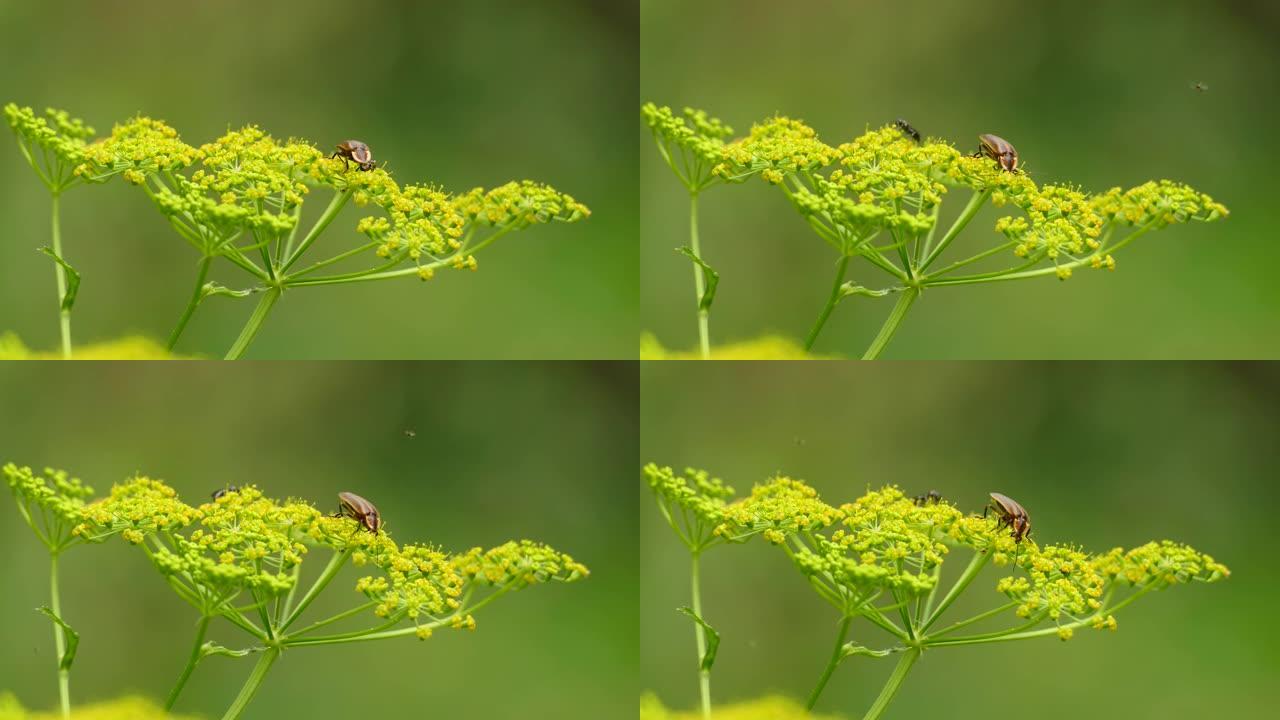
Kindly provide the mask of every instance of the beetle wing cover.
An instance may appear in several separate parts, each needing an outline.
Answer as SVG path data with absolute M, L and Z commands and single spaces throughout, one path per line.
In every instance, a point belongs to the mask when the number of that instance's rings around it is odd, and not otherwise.
M 993 492 L 989 494 L 993 500 L 1000 506 L 1002 510 L 1011 515 L 1016 515 L 1027 516 L 1028 514 L 1024 508 L 1020 504 L 1009 497 L 1000 493 Z

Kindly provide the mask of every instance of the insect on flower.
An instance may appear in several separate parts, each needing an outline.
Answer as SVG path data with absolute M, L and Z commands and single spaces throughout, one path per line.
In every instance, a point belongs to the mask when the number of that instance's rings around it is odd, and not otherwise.
M 331 517 L 350 517 L 358 521 L 368 531 L 376 534 L 382 526 L 380 515 L 376 507 L 367 500 L 353 493 L 343 491 L 338 494 L 339 502 L 339 511 Z
M 971 157 L 980 157 L 985 156 L 997 161 L 1001 168 L 1012 173 L 1016 173 L 1019 160 L 1016 149 L 1006 140 L 992 134 L 983 134 L 979 136 L 980 144 L 978 151 Z
M 1016 501 L 1000 493 L 993 492 L 989 494 L 993 502 L 984 508 L 983 517 L 986 519 L 988 510 L 994 510 L 999 517 L 997 528 L 1007 527 L 1011 528 L 1011 536 L 1017 544 L 1030 533 L 1031 525 L 1027 511 Z
M 355 162 L 361 171 L 371 171 L 376 165 L 372 158 L 371 150 L 365 143 L 357 140 L 346 140 L 336 146 L 338 150 L 329 157 L 336 158 L 341 157 L 344 161 L 344 169 L 349 169 L 349 162 Z
M 899 118 L 895 120 L 894 125 L 906 135 L 911 138 L 917 143 L 921 143 L 921 135 L 916 129 L 903 118 Z
M 216 490 L 212 494 L 212 500 L 215 501 L 227 494 L 233 492 L 238 492 L 240 488 L 234 485 L 227 485 L 226 487 Z
M 935 490 L 930 490 L 927 494 L 923 494 L 915 497 L 914 501 L 917 506 L 923 506 L 930 502 L 935 503 L 935 504 L 941 501 L 941 495 Z

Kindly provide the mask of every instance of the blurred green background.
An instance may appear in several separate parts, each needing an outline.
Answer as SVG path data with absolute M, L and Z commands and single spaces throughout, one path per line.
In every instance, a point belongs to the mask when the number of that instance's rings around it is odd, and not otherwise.
M 137 112 L 168 121 L 193 145 L 211 141 L 229 128 L 255 123 L 280 138 L 303 136 L 324 149 L 352 136 L 366 141 L 401 182 L 433 182 L 456 192 L 526 178 L 549 183 L 587 204 L 595 214 L 583 223 L 535 227 L 504 239 L 480 255 L 478 274 L 444 273 L 428 285 L 411 278 L 294 292 L 271 313 L 248 358 L 634 358 L 637 331 L 636 208 L 636 6 L 609 0 L 469 0 L 465 2 L 217 2 L 50 3 L 33 0 L 0 0 L 0 103 L 64 107 L 104 132 Z M 63 198 L 64 253 L 84 276 L 72 324 L 77 343 L 138 332 L 165 339 L 190 295 L 198 258 L 137 189 L 115 181 L 105 187 L 71 189 Z M 51 348 L 58 342 L 52 263 L 35 249 L 49 242 L 48 196 L 9 138 L 0 143 L 0 215 L 6 222 L 0 245 L 0 330 L 14 330 L 32 347 Z M 214 298 L 201 307 L 180 346 L 221 358 L 252 310 L 253 300 Z M 318 260 L 356 243 L 357 210 L 347 207 L 312 252 Z M 214 279 L 241 288 L 249 276 L 227 264 Z M 328 199 L 312 199 L 307 217 L 317 217 Z
M 895 483 L 914 495 L 934 489 L 963 509 L 979 512 L 989 491 L 1002 491 L 1028 507 L 1039 543 L 1072 542 L 1091 552 L 1167 538 L 1187 543 L 1227 564 L 1234 574 L 1220 583 L 1182 586 L 1146 597 L 1117 614 L 1118 632 L 1081 631 L 1067 644 L 1055 638 L 936 650 L 916 665 L 886 717 L 990 718 L 995 713 L 1044 719 L 1268 717 L 1273 710 L 1280 646 L 1272 617 L 1280 587 L 1274 553 L 1280 534 L 1275 519 L 1277 505 L 1275 428 L 1280 426 L 1280 368 L 1265 364 L 970 363 L 774 363 L 645 363 L 642 368 L 641 458 L 676 467 L 704 466 L 743 493 L 778 472 L 808 481 L 832 504 L 851 501 L 870 488 Z M 809 588 L 781 551 L 762 542 L 708 550 L 703 561 L 703 616 L 723 634 L 712 677 L 712 698 L 725 703 L 775 691 L 804 699 L 830 656 L 838 614 Z M 646 486 L 641 496 L 641 683 L 675 707 L 690 708 L 698 703 L 692 623 L 674 609 L 689 602 L 689 554 L 665 524 Z M 892 669 L 893 661 L 852 657 L 838 668 L 818 708 L 856 719 L 868 708 Z M 993 591 L 998 574 L 987 568 L 947 616 L 960 620 L 1004 601 Z M 872 647 L 889 647 L 892 637 L 860 619 L 853 624 L 852 639 Z M 944 586 L 959 573 L 967 559 L 944 568 Z
M 1175 227 L 1140 240 L 1117 255 L 1116 273 L 1079 272 L 1066 284 L 1053 278 L 938 289 L 917 302 L 883 357 L 914 358 L 1263 358 L 1280 356 L 1280 286 L 1273 277 L 1280 250 L 1274 239 L 1278 214 L 1274 197 L 1278 110 L 1280 5 L 1258 0 L 1029 3 L 1014 0 L 774 3 L 757 0 L 641 0 L 641 98 L 674 107 L 701 106 L 742 132 L 776 112 L 805 120 L 833 145 L 904 116 L 920 130 L 971 150 L 979 133 L 994 132 L 1013 142 L 1037 182 L 1076 183 L 1093 192 L 1163 178 L 1186 182 L 1227 205 L 1233 214 L 1221 223 Z M 703 255 L 721 274 L 711 325 L 713 344 L 747 339 L 772 331 L 802 339 L 828 296 L 836 258 L 775 189 L 757 182 L 708 190 L 700 203 Z M 641 173 L 641 322 L 669 347 L 694 348 L 696 336 L 689 262 L 671 249 L 687 242 L 688 196 L 657 153 L 650 135 L 637 118 Z M 835 310 L 817 350 L 859 356 L 889 312 L 893 299 L 854 298 Z M 994 245 L 996 212 L 986 207 L 947 255 L 955 260 Z M 851 268 L 853 279 L 869 284 L 885 277 L 862 260 Z M 942 206 L 944 228 L 968 199 L 952 197 Z
M 245 718 L 302 718 L 611 718 L 634 714 L 637 667 L 637 509 L 633 499 L 637 435 L 637 373 L 635 363 L 314 363 L 225 365 L 212 363 L 10 364 L 0 370 L 0 460 L 65 467 L 103 493 L 137 471 L 167 481 L 193 504 L 228 483 L 257 483 L 275 497 L 297 496 L 334 509 L 338 490 L 354 490 L 376 502 L 395 540 L 435 543 L 456 551 L 525 537 L 548 543 L 589 566 L 592 576 L 575 584 L 535 587 L 501 599 L 477 614 L 476 632 L 440 632 L 428 641 L 382 641 L 291 652 L 273 668 Z M 70 550 L 61 561 L 63 614 L 83 636 L 72 677 L 73 700 L 84 702 L 134 691 L 164 699 L 186 660 L 197 614 L 170 591 L 141 554 L 121 542 Z M 0 688 L 15 690 L 27 706 L 56 706 L 55 662 L 49 622 L 31 610 L 47 602 L 47 554 L 20 518 L 6 489 L 0 500 L 0 562 L 6 570 L 0 606 Z M 252 660 L 214 657 L 199 666 L 179 703 L 179 710 L 219 718 L 250 672 Z M 363 602 L 353 589 L 360 573 L 348 567 L 317 602 L 316 619 Z M 247 635 L 217 622 L 215 641 L 241 648 Z

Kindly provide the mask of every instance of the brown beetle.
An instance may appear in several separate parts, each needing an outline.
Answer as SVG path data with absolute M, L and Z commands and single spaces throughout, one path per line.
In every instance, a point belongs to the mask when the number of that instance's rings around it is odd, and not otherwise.
M 914 140 L 917 144 L 921 142 L 921 136 L 919 132 L 903 118 L 899 118 L 895 120 L 894 125 L 906 135 Z
M 1016 149 L 1006 140 L 992 134 L 983 134 L 979 136 L 980 144 L 978 151 L 970 157 L 980 157 L 985 156 L 997 161 L 1001 168 L 1012 173 L 1016 173 L 1019 160 Z
M 329 157 L 344 159 L 344 169 L 349 169 L 349 162 L 355 162 L 361 171 L 371 171 L 376 165 L 372 158 L 371 150 L 365 143 L 357 140 L 346 140 L 336 146 L 338 150 Z
M 1030 533 L 1031 525 L 1027 511 L 1016 501 L 1000 493 L 993 492 L 989 494 L 993 502 L 984 508 L 983 517 L 986 519 L 988 510 L 995 510 L 999 517 L 997 528 L 1006 527 L 1011 528 L 1011 536 L 1017 544 Z
M 930 490 L 927 494 L 923 494 L 915 497 L 914 501 L 917 506 L 923 506 L 930 502 L 935 504 L 941 501 L 941 495 L 935 490 Z
M 353 493 L 343 491 L 338 494 L 339 502 L 339 510 L 331 517 L 339 517 L 346 516 L 355 519 L 368 531 L 376 534 L 382 526 L 380 515 L 376 507 L 366 499 Z
M 212 493 L 212 500 L 216 502 L 220 498 L 229 493 L 234 492 L 238 492 L 240 488 L 234 485 L 228 485 L 224 488 L 218 489 Z

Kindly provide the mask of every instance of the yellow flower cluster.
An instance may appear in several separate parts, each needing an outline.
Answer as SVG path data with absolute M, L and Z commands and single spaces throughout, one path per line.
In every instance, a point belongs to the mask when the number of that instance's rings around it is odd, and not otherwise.
M 754 487 L 750 496 L 729 505 L 724 509 L 725 522 L 716 528 L 717 535 L 733 537 L 759 531 L 766 540 L 775 545 L 783 543 L 788 535 L 799 532 L 808 533 L 824 529 L 838 522 L 844 517 L 843 512 L 821 501 L 816 490 L 804 483 L 785 477 L 778 477 L 767 483 Z
M 665 106 L 660 107 L 651 102 L 645 104 L 641 110 L 642 118 L 666 153 L 671 148 L 685 152 L 692 158 L 700 161 L 708 167 L 714 167 L 722 163 L 725 140 L 733 135 L 733 130 L 718 119 L 710 116 L 704 111 L 685 107 L 681 116 L 676 116 L 670 108 Z
M 1051 184 L 1037 185 L 1026 173 L 1007 172 L 989 158 L 964 155 L 949 144 L 932 138 L 919 144 L 894 125 L 874 129 L 832 149 L 809 126 L 790 118 L 776 117 L 754 126 L 747 137 L 726 143 L 727 129 L 716 121 L 710 134 L 702 134 L 666 109 L 648 104 L 641 111 L 656 135 L 677 146 L 690 148 L 698 157 L 712 164 L 717 177 L 733 181 L 759 174 L 766 182 L 784 187 L 794 205 L 827 240 L 842 250 L 889 230 L 899 242 L 934 228 L 937 207 L 950 187 L 966 187 L 987 195 L 996 207 L 1012 205 L 1025 214 L 997 219 L 996 230 L 1011 240 L 1015 255 L 1029 259 L 1113 269 L 1116 261 L 1103 245 L 1108 230 L 1121 225 L 1153 230 L 1175 223 L 1216 220 L 1228 216 L 1226 207 L 1187 186 L 1169 181 L 1149 182 L 1127 190 L 1116 188 L 1092 196 L 1075 187 Z M 1070 277 L 1071 267 L 1059 267 L 1059 277 Z
M 199 152 L 181 140 L 176 130 L 163 122 L 139 115 L 126 123 L 116 125 L 109 136 L 93 143 L 85 149 L 83 162 L 76 167 L 76 175 L 99 181 L 120 173 L 130 184 L 143 185 L 148 175 L 158 172 L 176 172 L 192 165 L 198 160 Z
M 536 223 L 580 221 L 591 214 L 586 206 L 546 185 L 528 181 L 509 183 L 490 190 L 478 188 L 456 197 L 430 186 L 400 185 L 382 168 L 363 171 L 300 140 L 279 141 L 256 126 L 245 126 L 197 148 L 185 144 L 171 126 L 141 115 L 114 128 L 111 135 L 80 150 L 69 146 L 67 152 L 75 158 L 77 176 L 99 181 L 118 175 L 136 185 L 144 185 L 161 211 L 187 239 L 207 253 L 218 253 L 245 231 L 253 232 L 258 243 L 265 243 L 295 229 L 300 208 L 312 187 L 327 187 L 349 195 L 358 207 L 374 205 L 387 214 L 361 219 L 356 229 L 378 242 L 378 256 L 419 263 L 458 251 L 474 227 L 518 230 Z M 54 142 L 59 136 L 40 119 L 14 108 L 9 122 L 43 141 Z M 467 255 L 458 266 L 474 270 L 476 262 Z M 75 127 L 69 119 L 58 126 Z
M 1195 581 L 1214 582 L 1231 574 L 1225 566 L 1183 544 L 1156 541 L 1128 551 L 1118 548 L 1096 556 L 1068 546 L 1040 545 L 1026 537 L 1018 544 L 996 518 L 964 513 L 946 501 L 918 503 L 892 485 L 873 491 L 837 508 L 822 502 L 815 490 L 801 481 L 781 476 L 755 487 L 749 497 L 728 505 L 711 503 L 668 470 L 651 465 L 645 468 L 651 484 L 691 507 L 709 506 L 708 511 L 725 520 L 716 533 L 736 539 L 758 533 L 774 545 L 785 545 L 796 566 L 829 601 L 844 605 L 848 598 L 867 598 L 884 589 L 911 597 L 931 591 L 936 583 L 936 571 L 953 549 L 964 547 L 980 554 L 989 553 L 996 566 L 1007 566 L 1016 561 L 1015 572 L 997 581 L 996 590 L 1017 602 L 1017 615 L 1061 623 L 1088 618 L 1105 609 L 1103 600 L 1121 584 L 1141 592 Z M 1115 629 L 1115 619 L 1109 616 L 1093 617 L 1094 627 Z
M 837 151 L 819 140 L 816 131 L 801 121 L 783 117 L 777 117 L 753 126 L 748 136 L 731 142 L 722 149 L 723 160 L 715 166 L 714 173 L 727 179 L 740 179 L 757 172 L 767 182 L 777 185 L 782 183 L 786 176 L 793 173 L 814 171 L 832 163 L 839 155 Z
M 72 477 L 64 470 L 46 468 L 38 475 L 29 467 L 21 467 L 8 462 L 3 469 L 7 484 L 23 508 L 34 506 L 73 526 L 79 523 L 86 499 L 92 497 L 94 490 L 76 478 Z
M 19 106 L 13 103 L 7 103 L 3 110 L 7 122 L 27 152 L 33 146 L 49 151 L 64 163 L 74 168 L 83 161 L 86 148 L 86 140 L 94 135 L 94 129 L 79 119 L 71 117 L 66 111 L 49 108 L 45 110 L 43 117 L 37 116 L 32 108 Z
M 689 511 L 698 519 L 713 528 L 717 528 L 725 522 L 726 501 L 733 496 L 734 490 L 718 478 L 714 478 L 705 470 L 687 468 L 679 476 L 669 467 L 662 467 L 650 462 L 642 471 L 645 480 L 660 502 L 668 506 Z

